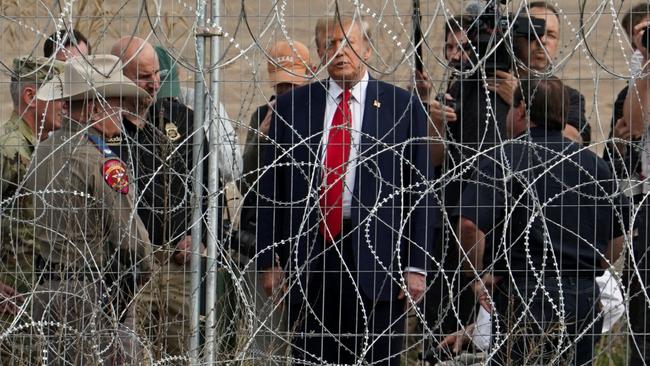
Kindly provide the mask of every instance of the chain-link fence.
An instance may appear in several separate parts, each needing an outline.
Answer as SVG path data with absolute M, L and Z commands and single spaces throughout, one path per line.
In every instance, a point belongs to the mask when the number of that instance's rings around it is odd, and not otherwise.
M 646 277 L 648 164 L 647 125 L 650 4 L 621 1 L 289 1 L 150 0 L 20 2 L 0 1 L 3 77 L 0 146 L 1 163 L 0 364 L 384 364 L 388 365 L 555 364 L 637 365 L 649 358 Z

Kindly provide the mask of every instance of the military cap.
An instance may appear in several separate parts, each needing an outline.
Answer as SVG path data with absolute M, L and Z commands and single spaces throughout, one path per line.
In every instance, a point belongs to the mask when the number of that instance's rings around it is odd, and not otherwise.
M 13 80 L 32 81 L 39 83 L 43 83 L 51 79 L 53 75 L 59 75 L 63 70 L 64 62 L 43 57 L 36 58 L 28 56 L 24 56 L 13 59 L 12 78 Z

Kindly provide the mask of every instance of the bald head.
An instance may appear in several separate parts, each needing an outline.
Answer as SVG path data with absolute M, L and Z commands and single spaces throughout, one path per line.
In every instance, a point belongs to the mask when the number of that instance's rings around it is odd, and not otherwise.
M 124 65 L 123 73 L 140 87 L 147 91 L 150 95 L 155 96 L 160 88 L 160 77 L 159 73 L 160 69 L 158 58 L 153 46 L 143 39 L 136 37 L 123 37 L 114 44 L 110 53 L 120 58 Z

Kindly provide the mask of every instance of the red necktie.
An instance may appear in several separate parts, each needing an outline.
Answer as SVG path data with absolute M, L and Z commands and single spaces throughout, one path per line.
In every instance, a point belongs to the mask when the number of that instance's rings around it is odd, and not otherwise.
M 330 242 L 340 234 L 342 229 L 343 209 L 343 196 L 345 180 L 345 176 L 350 148 L 350 137 L 351 111 L 348 103 L 350 96 L 350 90 L 345 90 L 342 94 L 342 98 L 335 112 L 329 132 L 328 140 L 326 148 L 323 177 L 323 185 L 320 198 L 320 207 L 323 217 L 320 226 L 320 231 L 325 238 L 326 242 Z

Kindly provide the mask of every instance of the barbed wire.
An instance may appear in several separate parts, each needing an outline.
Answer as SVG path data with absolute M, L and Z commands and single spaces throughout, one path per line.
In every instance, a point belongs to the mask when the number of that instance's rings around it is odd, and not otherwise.
M 17 285 L 17 293 L 0 300 L 15 311 L 1 314 L 0 359 L 3 363 L 179 364 L 196 363 L 188 347 L 191 294 L 210 290 L 190 287 L 190 264 L 175 264 L 176 244 L 197 224 L 206 228 L 201 242 L 216 241 L 216 266 L 202 268 L 200 276 L 204 282 L 210 270 L 219 274 L 218 304 L 204 303 L 203 318 L 211 311 L 217 314 L 218 339 L 216 349 L 219 363 L 262 364 L 326 364 L 332 361 L 297 342 L 296 336 L 330 338 L 344 354 L 353 354 L 358 365 L 375 353 L 378 337 L 406 337 L 400 357 L 409 365 L 448 336 L 444 318 L 452 317 L 455 329 L 466 334 L 478 308 L 472 305 L 468 320 L 464 295 L 484 274 L 494 272 L 496 267 L 464 269 L 461 263 L 472 259 L 459 245 L 457 202 L 448 202 L 446 194 L 457 181 L 495 190 L 509 199 L 488 236 L 492 236 L 491 261 L 504 261 L 512 300 L 522 307 L 515 313 L 492 312 L 489 349 L 468 349 L 498 363 L 500 349 L 526 337 L 528 344 L 527 364 L 570 364 L 580 340 L 602 333 L 598 328 L 607 314 L 599 309 L 579 329 L 570 316 L 576 295 L 565 288 L 563 262 L 569 259 L 553 242 L 552 226 L 565 226 L 567 220 L 588 221 L 581 217 L 555 219 L 546 213 L 572 195 L 595 206 L 611 207 L 611 225 L 624 233 L 623 259 L 610 259 L 605 249 L 574 231 L 579 251 L 593 251 L 593 261 L 605 263 L 625 308 L 625 316 L 604 340 L 643 352 L 646 347 L 630 334 L 638 333 L 628 305 L 636 295 L 650 306 L 650 298 L 644 284 L 646 265 L 630 222 L 646 220 L 643 211 L 648 192 L 625 210 L 616 202 L 629 185 L 647 185 L 646 177 L 636 181 L 628 167 L 618 172 L 614 165 L 615 152 L 605 150 L 612 176 L 604 179 L 580 164 L 586 151 L 618 143 L 647 155 L 647 146 L 638 147 L 627 138 L 594 136 L 592 145 L 576 147 L 568 144 L 559 151 L 527 138 L 511 139 L 503 130 L 483 131 L 469 145 L 453 134 L 415 137 L 396 142 L 387 137 L 398 133 L 414 114 L 427 111 L 415 71 L 416 46 L 423 45 L 426 75 L 436 91 L 446 91 L 450 79 L 475 78 L 485 110 L 475 122 L 483 127 L 500 125 L 503 111 L 495 106 L 497 95 L 486 91 L 495 78 L 489 71 L 489 58 L 500 46 L 514 61 L 516 77 L 550 79 L 555 75 L 587 70 L 587 76 L 566 83 L 593 83 L 591 127 L 607 136 L 612 98 L 600 88 L 603 83 L 630 82 L 647 77 L 645 70 L 631 70 L 632 44 L 620 30 L 621 15 L 630 10 L 624 1 L 603 0 L 593 4 L 552 1 L 562 26 L 559 56 L 554 58 L 544 49 L 550 67 L 540 72 L 518 59 L 512 43 L 514 20 L 526 12 L 529 1 L 508 1 L 504 8 L 512 12 L 501 38 L 493 40 L 488 51 L 479 55 L 476 41 L 469 39 L 469 68 L 460 70 L 449 64 L 442 50 L 444 24 L 462 26 L 454 16 L 465 3 L 436 0 L 421 2 L 423 40 L 417 45 L 412 40 L 412 6 L 398 1 L 334 1 L 319 3 L 289 1 L 227 3 L 224 16 L 201 14 L 202 5 L 179 0 L 127 1 L 94 4 L 108 19 L 103 28 L 88 35 L 96 55 L 109 49 L 114 28 L 123 36 L 140 37 L 167 50 L 173 65 L 189 74 L 200 74 L 208 91 L 211 71 L 220 69 L 227 111 L 237 111 L 235 119 L 220 114 L 218 120 L 207 119 L 205 124 L 229 124 L 240 133 L 239 145 L 245 146 L 242 134 L 256 134 L 277 156 L 239 175 L 236 182 L 224 182 L 216 192 L 202 184 L 205 199 L 240 202 L 236 208 L 222 212 L 234 224 L 226 228 L 209 227 L 206 211 L 199 223 L 186 216 L 180 233 L 149 232 L 150 237 L 166 236 L 166 242 L 148 255 L 157 266 L 138 280 L 139 268 L 148 260 L 123 251 L 108 235 L 98 240 L 106 243 L 104 252 L 93 252 L 94 236 L 70 237 L 69 230 L 107 224 L 91 220 L 90 215 L 70 216 L 85 211 L 106 212 L 103 196 L 55 185 L 30 190 L 34 172 L 49 168 L 65 175 L 72 161 L 52 161 L 62 155 L 75 153 L 93 127 L 87 126 L 67 136 L 44 155 L 40 141 L 31 152 L 40 158 L 26 164 L 26 174 L 13 183 L 3 176 L 3 185 L 16 184 L 14 192 L 0 199 L 3 237 L 1 273 Z M 273 101 L 261 68 L 267 63 L 293 77 L 303 77 L 321 89 L 328 89 L 327 70 L 335 60 L 305 60 L 295 44 L 308 39 L 302 32 L 321 17 L 332 17 L 342 27 L 346 14 L 370 24 L 372 58 L 368 61 L 351 48 L 373 77 L 414 89 L 406 110 L 394 111 L 395 124 L 378 137 L 363 130 L 351 131 L 367 144 L 349 169 L 367 172 L 369 181 L 381 191 L 349 233 L 370 256 L 374 274 L 385 279 L 378 291 L 394 288 L 403 291 L 408 311 L 391 320 L 391 326 L 408 320 L 408 327 L 396 335 L 392 329 L 374 329 L 374 303 L 369 306 L 358 275 L 363 271 L 344 261 L 346 248 L 335 246 L 321 252 L 303 253 L 302 241 L 315 252 L 319 223 L 311 219 L 321 213 L 319 183 L 323 176 L 325 130 L 304 135 L 294 115 L 280 115 L 273 121 L 292 137 L 291 144 L 245 121 L 250 112 Z M 208 160 L 211 140 L 194 147 L 192 129 L 161 151 L 167 132 L 148 117 L 141 119 L 150 133 L 123 137 L 133 204 L 117 241 L 141 241 L 130 225 L 154 225 L 140 217 L 145 210 L 166 220 L 194 209 L 193 173 Z M 80 28 L 95 15 L 77 12 L 88 2 L 67 0 L 23 6 L 19 1 L 0 10 L 0 24 L 20 35 L 12 42 L 5 38 L 8 57 L 1 59 L 3 74 L 20 79 L 48 69 L 46 65 L 25 74 L 15 74 L 8 58 L 20 55 L 40 56 L 40 44 L 55 30 Z M 321 309 L 307 302 L 302 315 L 313 320 L 323 334 L 310 334 L 287 320 L 294 296 L 309 299 L 315 283 L 305 280 L 326 251 L 341 259 L 340 280 L 349 282 L 357 309 L 341 309 L 359 313 L 357 334 L 349 334 L 330 329 Z M 303 206 L 303 217 L 292 218 L 298 227 L 266 247 L 245 251 L 238 219 L 252 199 L 254 211 L 266 205 L 282 209 Z M 294 180 L 313 188 L 300 200 L 288 200 L 266 195 L 260 187 L 264 176 L 282 169 L 292 169 Z M 288 252 L 282 288 L 275 298 L 266 296 L 260 287 L 258 262 L 265 256 Z M 410 148 L 442 142 L 449 160 L 433 180 L 410 159 Z M 408 260 L 400 244 L 428 260 L 426 299 L 420 306 L 409 291 Z M 435 238 L 433 228 L 424 228 L 441 256 L 413 239 L 410 224 L 421 204 L 434 205 L 440 216 Z M 23 255 L 60 251 L 31 246 L 36 232 L 45 232 L 52 244 L 63 245 L 67 262 L 48 268 L 51 258 L 45 256 L 45 264 L 22 268 Z M 204 40 L 196 18 L 203 16 L 212 35 L 219 35 L 226 47 L 215 61 L 198 54 L 196 45 Z M 285 40 L 297 61 L 290 67 L 275 59 L 267 46 Z M 517 148 L 528 151 L 532 162 L 543 162 L 522 173 L 508 151 Z M 536 319 L 535 300 L 549 304 L 554 326 L 546 327 Z M 526 255 L 526 286 L 518 282 L 522 263 L 513 263 L 509 255 L 517 244 Z M 385 177 L 379 165 L 388 156 L 399 161 L 402 170 Z M 511 236 L 523 206 L 529 215 L 515 245 Z M 157 207 L 147 195 L 162 181 L 165 207 Z M 431 364 L 451 364 L 455 354 L 448 347 L 439 351 Z M 561 186 L 561 192 L 547 197 L 538 191 L 540 182 Z M 477 167 L 490 160 L 504 175 L 494 178 Z M 138 166 L 145 153 L 154 157 L 153 169 L 145 174 Z M 390 245 L 396 250 L 389 263 L 382 259 L 379 245 Z M 47 115 L 41 114 L 35 136 L 46 136 Z M 563 181 L 568 170 L 586 179 L 573 185 Z M 376 238 L 379 224 L 389 227 L 393 239 Z M 398 216 L 387 223 L 380 212 L 397 208 Z M 210 109 L 221 104 L 210 91 L 204 96 Z M 193 147 L 204 150 L 199 161 L 188 160 Z M 603 345 L 594 352 L 592 361 L 599 362 L 607 351 Z M 345 32 L 341 50 L 351 44 L 351 29 Z M 543 246 L 532 236 L 541 222 Z M 308 162 L 295 157 L 302 149 L 314 158 Z M 59 36 L 55 48 L 71 55 Z M 494 293 L 487 298 L 493 309 L 500 304 Z M 189 26 L 178 31 L 179 17 L 189 21 Z M 54 217 L 60 220 L 56 228 L 43 225 Z M 357 348 L 349 347 L 348 337 L 358 338 Z M 433 116 L 426 117 L 430 129 L 437 129 Z M 584 58 L 577 67 L 571 66 L 581 54 Z M 601 271 L 594 269 L 589 275 L 595 280 Z M 296 72 L 295 64 L 307 70 L 305 74 Z M 303 351 L 305 359 L 296 357 L 295 350 Z M 530 42 L 543 42 L 537 33 Z M 270 106 L 273 113 L 281 113 L 277 105 Z M 621 61 L 607 61 L 608 53 Z M 633 87 L 634 99 L 643 96 Z M 511 183 L 525 188 L 514 192 Z M 533 258 L 541 249 L 541 262 Z M 93 58 L 82 55 L 91 66 Z

